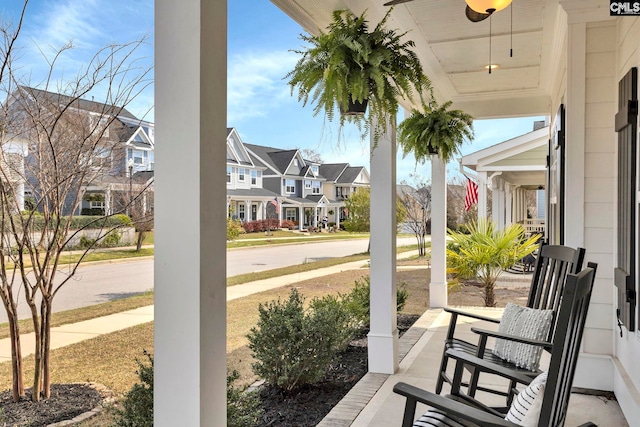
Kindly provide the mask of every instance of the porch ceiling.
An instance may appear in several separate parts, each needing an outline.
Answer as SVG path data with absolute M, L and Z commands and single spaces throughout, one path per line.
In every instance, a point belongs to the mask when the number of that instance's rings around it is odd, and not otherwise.
M 489 19 L 478 23 L 469 22 L 464 13 L 466 4 L 464 0 L 414 0 L 394 7 L 389 27 L 409 31 L 407 36 L 415 41 L 417 52 L 440 100 L 452 100 L 456 108 L 460 108 L 478 118 L 508 117 L 549 114 L 552 93 L 557 83 L 557 69 L 562 61 L 562 43 L 565 31 L 565 12 L 559 3 L 576 5 L 573 0 L 514 0 L 511 6 L 492 16 L 492 52 L 491 63 L 500 65 L 490 75 L 485 67 L 489 64 Z M 383 4 L 385 0 L 270 0 L 309 31 L 316 32 L 318 28 L 326 28 L 330 20 L 332 10 L 349 9 L 358 14 L 367 9 L 367 15 L 371 23 L 377 23 L 388 9 Z M 600 8 L 602 0 L 582 0 L 576 7 L 587 9 Z M 513 46 L 513 57 L 509 56 Z M 513 22 L 511 33 L 511 15 Z

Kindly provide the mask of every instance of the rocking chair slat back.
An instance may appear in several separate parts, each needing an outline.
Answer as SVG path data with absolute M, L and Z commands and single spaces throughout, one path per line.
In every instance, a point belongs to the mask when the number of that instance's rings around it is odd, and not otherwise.
M 556 426 L 562 426 L 567 413 L 568 405 L 585 324 L 597 265 L 593 263 L 588 263 L 588 267 L 577 275 L 568 275 L 561 302 L 556 331 L 556 339 L 552 349 L 549 370 L 540 419 L 541 425 Z
M 576 274 L 581 270 L 585 254 L 585 248 L 580 248 L 574 249 L 566 246 L 542 244 L 537 258 L 528 300 L 527 307 L 538 309 L 552 310 L 557 311 L 566 281 L 567 273 Z M 552 321 L 552 325 L 550 329 L 549 340 L 553 341 L 557 316 L 556 312 Z

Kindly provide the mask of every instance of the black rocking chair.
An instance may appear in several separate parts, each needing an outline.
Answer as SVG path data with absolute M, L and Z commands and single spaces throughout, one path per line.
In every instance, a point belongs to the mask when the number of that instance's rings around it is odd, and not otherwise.
M 576 275 L 572 274 L 568 275 L 558 313 L 554 343 L 522 339 L 521 342 L 543 347 L 552 350 L 548 373 L 541 400 L 541 407 L 537 425 L 548 427 L 562 427 L 565 421 L 577 360 L 593 286 L 596 264 L 589 263 L 589 267 Z M 487 427 L 491 426 L 506 427 L 515 427 L 519 424 L 504 419 L 504 414 L 488 406 L 461 392 L 462 377 L 465 366 L 473 366 L 475 370 L 492 373 L 517 382 L 526 382 L 521 373 L 450 348 L 446 354 L 456 362 L 452 385 L 451 395 L 443 396 L 426 391 L 402 382 L 395 384 L 394 392 L 406 397 L 406 401 L 402 427 L 413 426 L 417 401 L 423 403 L 433 408 L 420 418 L 419 424 L 414 425 L 441 427 L 451 426 L 462 427 Z M 595 426 L 592 422 L 581 426 Z
M 557 245 L 549 245 L 542 242 L 539 249 L 536 261 L 527 303 L 528 308 L 557 311 L 568 273 L 576 274 L 581 269 L 586 249 L 582 248 L 573 249 L 569 247 Z M 450 322 L 445 342 L 439 373 L 436 384 L 436 394 L 441 393 L 444 382 L 452 385 L 453 381 L 447 373 L 447 367 L 450 356 L 447 350 L 454 350 L 470 355 L 481 356 L 489 362 L 496 364 L 504 364 L 508 367 L 516 367 L 494 355 L 491 349 L 486 348 L 486 337 L 478 343 L 471 343 L 455 337 L 455 330 L 458 317 L 463 316 L 498 324 L 501 320 L 449 308 L 444 309 L 451 314 Z M 469 382 L 460 384 L 469 388 L 467 395 L 474 396 L 477 390 L 505 396 L 507 406 L 511 404 L 518 381 L 512 381 L 507 391 L 477 386 L 479 373 L 471 370 L 471 378 Z M 549 339 L 551 343 L 558 316 L 554 315 L 550 329 Z M 519 369 L 534 377 L 538 372 Z M 493 336 L 499 338 L 503 337 L 496 332 Z

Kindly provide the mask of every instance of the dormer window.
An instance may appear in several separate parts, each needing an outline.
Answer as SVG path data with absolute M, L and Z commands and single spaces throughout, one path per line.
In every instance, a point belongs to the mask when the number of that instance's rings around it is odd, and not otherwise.
M 294 158 L 293 160 L 293 164 L 295 167 L 299 167 L 299 163 L 297 158 Z
M 319 173 L 319 169 L 318 165 L 312 165 L 311 167 L 312 171 L 316 177 Z

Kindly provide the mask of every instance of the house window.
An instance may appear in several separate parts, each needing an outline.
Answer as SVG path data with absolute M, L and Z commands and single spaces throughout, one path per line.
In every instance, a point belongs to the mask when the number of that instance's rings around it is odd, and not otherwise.
M 134 165 L 138 166 L 142 166 L 145 164 L 147 157 L 147 152 L 142 150 L 128 149 L 128 158 L 133 160 Z
M 257 186 L 257 178 L 258 174 L 256 170 L 252 170 L 250 171 L 251 177 L 251 185 L 255 186 L 256 184 Z
M 343 196 L 343 191 L 342 187 L 336 187 L 336 198 L 342 198 Z
M 94 158 L 90 160 L 92 165 L 98 168 L 111 168 L 111 153 L 109 149 L 105 148 L 96 149 Z
M 227 165 L 226 180 L 227 183 L 231 183 L 232 168 L 228 166 Z
M 104 200 L 91 200 L 90 203 L 90 208 L 93 209 L 103 209 L 105 208 L 105 204 Z
M 295 180 L 287 179 L 285 181 L 285 192 L 288 194 L 294 194 L 295 192 Z
M 252 204 L 251 207 L 251 219 L 252 221 L 256 221 L 257 219 L 257 206 L 256 204 Z
M 313 184 L 312 193 L 313 194 L 321 194 L 321 182 L 319 181 L 313 181 L 312 186 Z
M 239 168 L 238 171 L 238 181 L 244 182 L 245 180 L 245 169 L 243 168 Z
M 312 165 L 311 169 L 315 176 L 317 176 L 319 172 L 319 168 L 318 165 Z
M 309 180 L 305 180 L 305 189 L 311 189 L 311 181 Z
M 295 167 L 299 167 L 299 163 L 297 158 L 294 158 L 293 160 L 293 164 Z
M 246 212 L 245 211 L 245 206 L 243 203 L 239 203 L 241 204 L 238 204 L 238 218 L 242 221 L 244 221 Z
M 148 152 L 148 156 L 149 166 L 148 170 L 153 171 L 154 169 L 154 152 L 150 151 L 152 152 Z
M 286 208 L 285 211 L 285 216 L 286 220 L 292 221 L 296 221 L 296 208 Z

